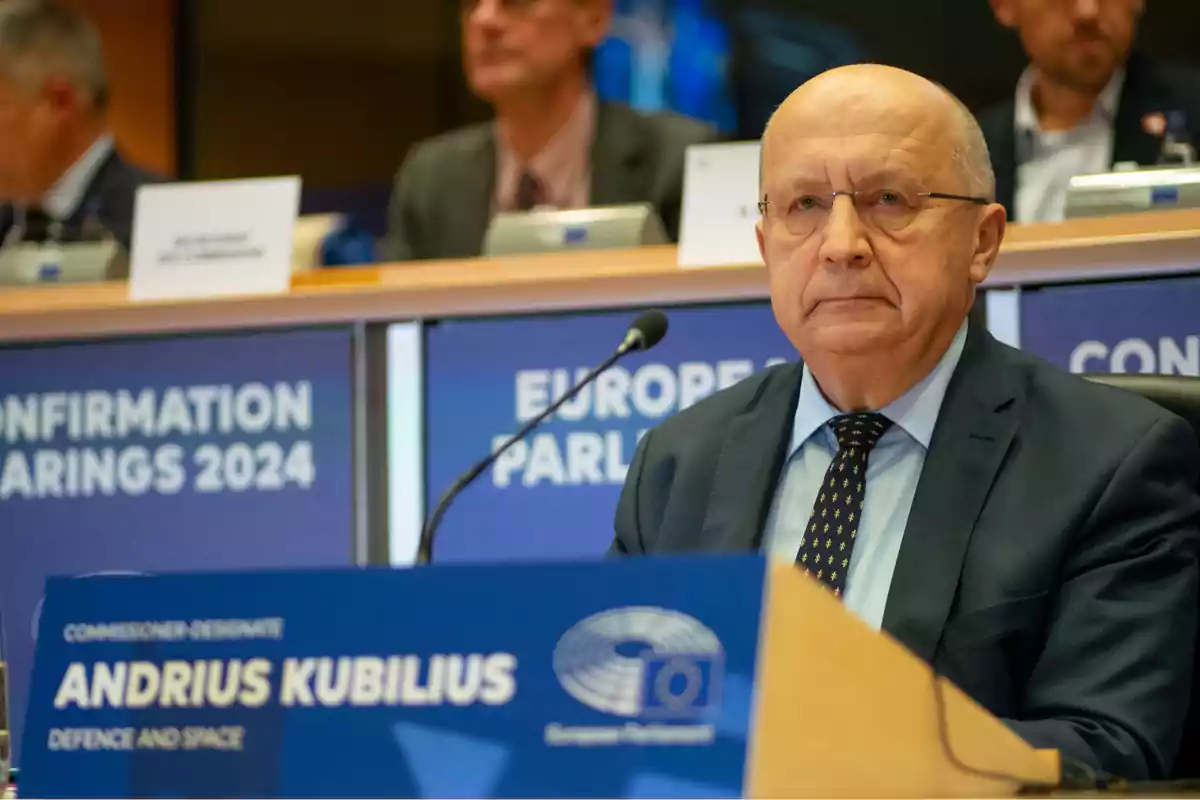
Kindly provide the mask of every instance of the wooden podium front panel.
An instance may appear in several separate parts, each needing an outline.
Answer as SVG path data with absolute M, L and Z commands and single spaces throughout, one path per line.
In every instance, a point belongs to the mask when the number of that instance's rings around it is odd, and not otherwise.
M 1037 752 L 1011 730 L 951 684 L 943 680 L 948 740 L 959 761 L 978 770 L 1020 777 L 1020 781 L 988 778 L 959 769 L 949 760 L 940 740 L 931 668 L 888 635 L 875 632 L 850 613 L 825 588 L 787 563 L 771 564 L 764 614 L 755 720 L 748 766 L 748 796 L 758 798 L 965 797 L 1012 796 L 1022 784 L 1055 784 L 1059 771 L 1057 753 Z

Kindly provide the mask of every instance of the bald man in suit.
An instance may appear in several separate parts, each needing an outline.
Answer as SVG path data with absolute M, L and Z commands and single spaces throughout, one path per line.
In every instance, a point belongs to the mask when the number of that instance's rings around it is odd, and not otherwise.
M 1002 344 L 968 318 L 975 296 L 998 254 L 1006 227 L 982 133 L 968 111 L 938 86 L 909 73 L 872 64 L 827 72 L 797 90 L 780 108 L 763 138 L 762 216 L 757 229 L 776 317 L 802 361 L 770 368 L 686 409 L 644 435 L 632 460 L 615 519 L 614 555 L 761 549 L 791 562 L 842 600 L 850 613 L 906 645 L 1035 746 L 1056 749 L 1072 760 L 1130 779 L 1162 778 L 1173 768 L 1188 705 L 1197 617 L 1200 448 L 1189 423 L 1139 396 L 1092 383 Z

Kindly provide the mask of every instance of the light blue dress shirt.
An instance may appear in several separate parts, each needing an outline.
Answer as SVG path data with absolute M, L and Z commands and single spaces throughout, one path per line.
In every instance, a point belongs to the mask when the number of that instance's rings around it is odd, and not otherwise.
M 879 412 L 894 422 L 871 453 L 868 461 L 866 494 L 843 597 L 845 606 L 876 630 L 880 629 L 907 521 L 925 458 L 949 382 L 961 356 L 968 332 L 965 322 L 935 368 L 926 378 Z M 805 364 L 788 454 L 765 529 L 764 550 L 773 557 L 794 561 L 819 488 L 838 449 L 836 439 L 827 422 L 842 414 L 824 398 L 811 372 Z

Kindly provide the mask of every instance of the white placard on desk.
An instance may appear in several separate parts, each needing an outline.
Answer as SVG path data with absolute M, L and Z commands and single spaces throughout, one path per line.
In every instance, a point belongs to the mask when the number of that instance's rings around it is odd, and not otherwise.
M 138 189 L 130 266 L 130 297 L 135 300 L 172 299 L 227 295 L 280 293 L 289 290 L 293 255 L 293 232 L 300 205 L 300 180 L 297 176 L 205 182 L 146 185 Z
M 754 229 L 758 216 L 758 180 L 760 144 L 756 141 L 690 145 L 686 152 L 678 261 L 680 267 L 700 267 L 761 262 Z

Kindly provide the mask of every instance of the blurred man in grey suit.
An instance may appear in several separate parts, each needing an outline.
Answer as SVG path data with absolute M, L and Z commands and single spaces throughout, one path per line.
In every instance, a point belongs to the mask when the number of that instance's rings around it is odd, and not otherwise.
M 479 256 L 489 220 L 496 212 L 548 207 L 562 209 L 636 202 L 652 202 L 673 240 L 678 234 L 684 151 L 689 144 L 717 139 L 716 132 L 702 123 L 672 114 L 644 115 L 626 107 L 597 101 L 589 73 L 590 54 L 607 36 L 612 14 L 612 0 L 461 0 L 464 68 L 470 89 L 493 106 L 497 117 L 489 123 L 457 130 L 417 144 L 410 151 L 395 180 L 384 256 L 390 260 Z
M 49 0 L 6 0 L 0 4 L 0 204 L 0 238 L 2 242 L 58 240 L 69 241 L 84 238 L 89 226 L 108 232 L 128 250 L 131 242 L 136 189 L 158 178 L 127 163 L 117 151 L 107 126 L 108 83 L 98 34 L 90 22 L 72 8 Z

